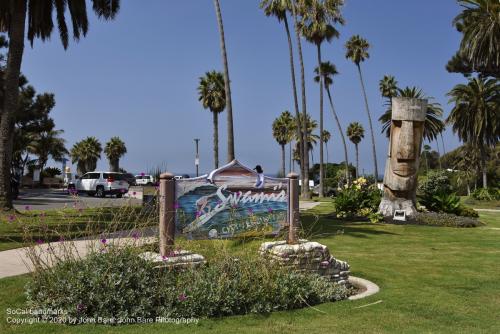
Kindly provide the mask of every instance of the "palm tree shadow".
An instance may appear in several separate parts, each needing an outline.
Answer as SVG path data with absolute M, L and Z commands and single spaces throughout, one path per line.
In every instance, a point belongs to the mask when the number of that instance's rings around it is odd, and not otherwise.
M 400 234 L 373 228 L 377 226 L 370 222 L 350 221 L 328 217 L 328 215 L 323 215 L 303 214 L 301 217 L 301 228 L 302 232 L 306 238 L 322 238 L 342 234 L 348 235 L 359 238 L 369 238 L 370 236 L 383 235 L 398 235 Z

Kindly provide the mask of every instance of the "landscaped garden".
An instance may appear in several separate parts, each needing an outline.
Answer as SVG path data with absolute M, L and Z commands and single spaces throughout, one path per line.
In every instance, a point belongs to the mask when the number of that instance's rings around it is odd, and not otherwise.
M 348 221 L 335 218 L 335 209 L 332 201 L 326 201 L 303 214 L 303 231 L 309 238 L 327 245 L 334 256 L 349 262 L 352 274 L 376 282 L 381 288 L 380 292 L 366 299 L 320 304 L 292 311 L 264 312 L 260 314 L 241 315 L 222 318 L 201 318 L 197 324 L 179 326 L 175 324 L 150 324 L 113 326 L 101 325 L 81 325 L 75 326 L 51 324 L 17 325 L 6 323 L 8 314 L 1 320 L 2 332 L 17 333 L 32 333 L 53 331 L 70 333 L 75 332 L 135 332 L 140 329 L 150 332 L 234 332 L 262 333 L 290 331 L 301 332 L 316 331 L 320 333 L 343 332 L 494 332 L 500 330 L 499 325 L 492 310 L 500 308 L 500 301 L 496 296 L 500 269 L 496 264 L 500 250 L 498 239 L 500 232 L 500 218 L 497 212 L 481 212 L 479 219 L 487 225 L 476 228 L 461 228 L 387 224 L 364 221 Z M 244 254 L 255 255 L 262 240 L 200 241 L 181 241 L 181 245 L 189 247 L 211 260 L 218 254 L 245 258 Z M 26 284 L 34 278 L 29 275 L 0 279 L 1 307 L 3 311 L 26 308 Z M 119 303 L 119 296 L 96 289 L 94 298 L 103 298 L 102 302 Z M 99 272 L 97 263 L 92 271 L 92 265 L 82 263 L 83 271 L 97 281 L 106 272 Z M 59 281 L 53 281 L 44 288 L 64 292 L 64 276 L 59 276 Z M 253 274 L 257 280 L 261 279 L 262 270 L 249 271 L 243 269 L 239 274 L 246 275 L 249 283 Z M 192 303 L 187 290 L 183 296 L 173 295 L 179 305 Z M 235 307 L 240 299 L 228 292 L 228 305 Z M 143 290 L 135 291 L 136 298 L 149 293 L 144 285 Z M 57 295 L 46 295 L 45 303 L 56 299 Z M 208 288 L 215 283 L 208 280 L 203 283 Z M 119 267 L 121 262 L 115 260 L 115 266 Z M 84 292 L 75 290 L 75 294 Z

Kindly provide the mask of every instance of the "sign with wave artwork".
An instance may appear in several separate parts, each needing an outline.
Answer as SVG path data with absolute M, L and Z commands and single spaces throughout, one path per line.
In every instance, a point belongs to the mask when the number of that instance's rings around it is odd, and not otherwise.
M 264 177 L 264 185 L 259 185 L 257 172 L 240 164 L 236 159 L 230 163 L 213 171 L 208 175 L 190 179 L 176 180 L 175 187 L 176 233 L 187 235 L 189 239 L 225 238 L 259 234 L 276 234 L 287 225 L 288 215 L 288 194 L 289 180 L 285 178 L 278 178 Z

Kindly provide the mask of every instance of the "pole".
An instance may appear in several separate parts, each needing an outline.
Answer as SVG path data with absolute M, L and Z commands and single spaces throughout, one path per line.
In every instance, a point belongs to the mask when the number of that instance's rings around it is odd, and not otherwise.
M 298 175 L 292 172 L 287 175 L 289 181 L 288 194 L 289 199 L 288 200 L 289 207 L 288 211 L 288 215 L 289 231 L 287 239 L 287 244 L 298 244 L 297 229 L 299 225 L 300 220 L 299 211 L 299 194 Z
M 159 247 L 161 256 L 167 256 L 173 249 L 175 233 L 175 210 L 174 206 L 175 186 L 175 180 L 173 174 L 167 172 L 160 175 L 160 201 L 159 224 Z
M 195 141 L 196 149 L 195 165 L 196 167 L 196 177 L 200 176 L 199 175 L 199 143 L 200 139 L 196 138 L 193 140 Z

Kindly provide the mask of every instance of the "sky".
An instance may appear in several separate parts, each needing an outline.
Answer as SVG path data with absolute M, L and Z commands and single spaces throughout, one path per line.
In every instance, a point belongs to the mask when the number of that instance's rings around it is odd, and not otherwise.
M 118 136 L 125 142 L 128 151 L 119 164 L 128 171 L 138 173 L 161 167 L 177 174 L 195 174 L 195 138 L 200 138 L 200 172 L 209 172 L 213 167 L 212 114 L 198 102 L 197 88 L 200 76 L 211 70 L 222 70 L 219 35 L 213 1 L 207 0 L 122 0 L 120 12 L 114 21 L 98 20 L 88 4 L 90 22 L 87 37 L 77 42 L 71 41 L 68 50 L 64 50 L 56 30 L 48 42 L 35 41 L 33 47 L 26 43 L 22 71 L 39 93 L 50 92 L 55 93 L 56 105 L 51 113 L 58 129 L 63 129 L 68 149 L 87 136 L 96 136 L 103 145 L 113 136 Z M 395 75 L 400 87 L 417 86 L 442 105 L 446 117 L 452 108 L 446 95 L 455 84 L 466 82 L 462 75 L 447 73 L 445 65 L 458 48 L 460 37 L 450 22 L 461 10 L 455 0 L 346 0 L 342 12 L 347 24 L 339 27 L 340 37 L 322 46 L 323 60 L 333 62 L 340 73 L 335 79 L 332 92 L 334 103 L 344 130 L 350 122 L 358 121 L 365 127 L 365 138 L 360 144 L 360 170 L 372 174 L 373 164 L 368 123 L 359 79 L 355 65 L 345 58 L 345 43 L 352 35 L 359 34 L 370 42 L 370 58 L 361 64 L 375 133 L 379 172 L 383 173 L 388 142 L 377 119 L 385 111 L 377 83 L 386 74 Z M 266 17 L 255 0 L 220 0 L 224 25 L 232 94 L 236 159 L 252 168 L 259 163 L 267 174 L 276 174 L 281 167 L 280 148 L 272 136 L 272 122 L 284 110 L 294 113 L 288 48 L 284 26 L 275 19 Z M 319 87 L 313 80 L 313 71 L 317 64 L 315 46 L 303 41 L 307 94 L 307 109 L 314 119 L 319 120 Z M 329 105 L 324 103 L 325 127 L 333 135 L 328 145 L 330 163 L 343 161 L 343 148 Z M 227 162 L 226 112 L 219 115 L 219 161 Z M 461 144 L 448 128 L 444 137 L 446 152 Z M 103 153 L 97 169 L 108 170 L 108 164 Z M 354 162 L 354 145 L 348 141 L 349 159 Z M 319 145 L 314 148 L 314 161 L 319 162 Z M 430 145 L 437 150 L 436 142 Z

